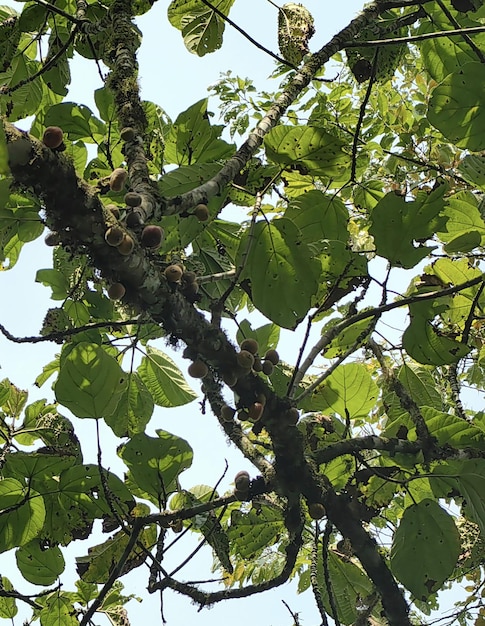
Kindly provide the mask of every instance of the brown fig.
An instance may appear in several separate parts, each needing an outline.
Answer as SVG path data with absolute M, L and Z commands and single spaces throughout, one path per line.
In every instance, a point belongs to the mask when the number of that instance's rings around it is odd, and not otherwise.
M 268 360 L 264 360 L 263 364 L 262 365 L 262 370 L 265 375 L 270 376 L 271 376 L 274 370 L 274 365 Z
M 56 126 L 50 126 L 45 129 L 43 134 L 42 141 L 48 148 L 55 149 L 59 148 L 63 141 L 63 133 L 62 129 Z
M 236 475 L 234 481 L 235 489 L 242 492 L 246 492 L 249 490 L 250 482 L 250 477 L 248 471 L 239 471 Z
M 126 171 L 122 168 L 117 168 L 111 173 L 109 181 L 110 189 L 115 192 L 120 192 L 124 188 L 128 175 Z
M 131 236 L 125 234 L 122 241 L 121 242 L 117 247 L 119 253 L 125 256 L 127 256 L 131 254 L 134 248 L 134 242 Z
M 114 204 L 108 204 L 107 206 L 106 204 L 106 209 L 117 219 L 119 219 L 120 215 L 120 210 L 118 206 Z
M 126 224 L 128 228 L 136 229 L 138 227 L 143 224 L 144 220 L 141 214 L 138 210 L 134 209 L 127 214 L 126 219 Z
M 202 203 L 197 205 L 194 209 L 194 214 L 200 222 L 208 221 L 209 217 L 209 211 L 207 205 Z
M 125 127 L 121 129 L 120 134 L 121 139 L 125 142 L 133 141 L 135 137 L 135 130 L 131 127 Z
M 122 242 L 125 236 L 123 229 L 118 226 L 111 226 L 106 230 L 105 237 L 106 242 L 111 246 L 115 247 L 119 246 Z
M 251 338 L 247 338 L 242 341 L 240 345 L 240 350 L 245 350 L 251 353 L 251 354 L 256 355 L 259 349 L 259 345 L 257 341 L 256 340 Z
M 316 503 L 309 503 L 308 506 L 308 511 L 311 518 L 316 520 L 319 519 L 323 518 L 325 516 L 326 512 L 324 505 L 318 502 L 314 502 Z
M 188 368 L 188 373 L 191 377 L 195 378 L 199 378 L 201 379 L 205 377 L 208 373 L 208 368 L 206 364 L 202 361 L 196 359 Z
M 112 283 L 108 289 L 108 297 L 112 300 L 117 301 L 115 300 L 120 300 L 125 295 L 126 291 L 125 286 L 121 283 Z
M 265 360 L 266 360 L 270 361 L 274 366 L 278 365 L 279 361 L 280 361 L 278 352 L 276 350 L 272 349 L 266 352 L 265 356 Z
M 183 272 L 182 268 L 179 265 L 173 264 L 166 268 L 164 273 L 168 281 L 174 283 L 179 282 L 182 276 Z
M 240 367 L 246 370 L 250 370 L 254 363 L 254 356 L 249 351 L 245 350 L 241 350 L 237 355 L 237 362 Z
M 248 416 L 251 421 L 258 421 L 262 416 L 264 410 L 264 406 L 263 404 L 259 402 L 255 402 L 249 407 L 248 412 Z
M 163 241 L 164 236 L 164 232 L 162 228 L 156 225 L 148 225 L 144 227 L 141 236 L 141 245 L 148 248 L 152 249 L 156 249 L 160 247 Z
M 140 194 L 136 192 L 130 191 L 125 194 L 124 200 L 127 206 L 132 207 L 139 207 L 142 201 L 142 198 Z
M 56 246 L 60 244 L 60 237 L 58 233 L 56 232 L 51 232 L 46 235 L 44 240 L 46 245 L 52 247 Z
M 235 414 L 236 410 L 228 405 L 223 405 L 221 408 L 221 416 L 222 420 L 226 422 L 230 422 L 232 421 Z

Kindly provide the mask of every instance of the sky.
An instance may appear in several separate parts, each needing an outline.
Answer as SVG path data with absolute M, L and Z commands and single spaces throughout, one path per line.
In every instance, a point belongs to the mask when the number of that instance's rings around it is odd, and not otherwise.
M 169 24 L 166 16 L 167 0 L 159 0 L 149 12 L 137 20 L 144 36 L 139 55 L 141 92 L 143 99 L 151 100 L 163 107 L 173 119 L 191 104 L 207 95 L 207 87 L 218 80 L 221 72 L 231 70 L 233 74 L 251 78 L 258 89 L 272 90 L 278 86 L 267 78 L 274 69 L 274 61 L 228 26 L 226 30 L 222 49 L 201 59 L 186 51 L 180 33 Z M 321 622 L 314 605 L 314 599 L 310 592 L 297 597 L 294 584 L 288 584 L 261 596 L 219 604 L 210 610 L 199 611 L 185 598 L 168 591 L 165 597 L 165 615 L 170 626 L 192 623 L 197 626 L 211 626 L 215 623 L 227 622 L 234 626 L 246 626 L 250 622 L 272 626 L 291 626 L 293 620 L 282 600 L 288 603 L 292 611 L 300 614 L 303 626 L 314 626 Z M 202 481 L 214 485 L 224 472 L 224 458 L 228 461 L 230 470 L 221 485 L 228 489 L 236 472 L 244 468 L 254 472 L 237 451 L 227 449 L 225 439 L 211 415 L 201 416 L 196 403 L 177 410 L 156 409 L 150 427 L 165 429 L 188 439 L 195 446 L 194 466 L 181 475 L 184 488 Z M 23 249 L 20 260 L 13 270 L 0 273 L 0 288 L 4 298 L 0 310 L 0 322 L 18 336 L 38 335 L 47 308 L 58 304 L 49 300 L 49 290 L 34 281 L 37 269 L 51 266 L 51 250 L 39 239 Z M 30 391 L 29 401 L 39 398 L 53 399 L 50 380 L 41 390 L 33 388 L 33 381 L 43 367 L 59 350 L 59 346 L 50 344 L 22 345 L 9 343 L 2 337 L 0 341 L 0 379 L 7 377 L 16 385 Z M 236 0 L 230 17 L 253 37 L 277 53 L 277 11 L 268 0 Z M 303 3 L 314 15 L 316 32 L 310 43 L 311 51 L 318 49 L 353 18 L 363 6 L 363 0 L 346 0 L 337 6 L 320 0 L 308 0 Z M 141 568 L 121 580 L 127 587 L 126 591 L 144 597 L 143 603 L 131 602 L 128 607 L 133 626 L 149 619 L 151 624 L 159 623 L 159 599 L 146 596 L 147 569 Z M 95 111 L 91 93 L 102 85 L 96 68 L 87 61 L 75 59 L 72 69 L 73 81 L 68 99 L 86 104 Z M 210 553 L 198 554 L 188 572 L 182 569 L 181 576 L 210 577 Z M 86 420 L 74 420 L 86 437 L 94 438 L 94 424 Z M 0 570 L 6 576 L 13 558 L 11 553 L 0 556 Z M 122 463 L 114 456 L 105 459 L 105 465 L 115 471 L 122 471 Z M 295 341 L 288 337 L 280 350 L 294 355 Z M 85 547 L 74 542 L 67 552 L 71 555 L 84 554 Z M 107 427 L 102 434 L 110 444 L 116 444 Z M 174 548 L 174 566 L 187 551 L 177 553 Z M 88 447 L 85 461 L 96 462 Z M 22 584 L 22 590 L 28 593 L 32 586 Z M 23 4 L 12 2 L 13 6 L 20 11 Z M 220 454 L 207 453 L 214 449 Z M 215 100 L 210 108 L 215 111 Z

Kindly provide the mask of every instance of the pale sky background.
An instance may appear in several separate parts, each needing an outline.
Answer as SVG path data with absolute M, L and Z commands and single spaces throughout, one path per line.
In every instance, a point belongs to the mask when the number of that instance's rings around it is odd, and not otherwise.
M 143 35 L 143 43 L 139 54 L 141 91 L 143 99 L 151 100 L 163 107 L 172 118 L 196 101 L 207 95 L 207 87 L 218 80 L 221 72 L 232 70 L 233 75 L 252 78 L 257 88 L 273 91 L 279 82 L 267 80 L 274 68 L 274 60 L 257 49 L 232 28 L 227 25 L 222 49 L 201 59 L 186 51 L 180 33 L 170 25 L 166 17 L 167 1 L 159 0 L 149 12 L 137 20 Z M 218 604 L 210 610 L 197 611 L 187 598 L 167 591 L 164 597 L 164 610 L 169 626 L 180 626 L 190 623 L 200 626 L 229 623 L 233 626 L 245 626 L 249 623 L 265 626 L 291 626 L 294 621 L 281 601 L 286 600 L 293 612 L 299 613 L 303 626 L 316 626 L 321 623 L 311 591 L 299 596 L 291 583 L 261 595 Z M 225 438 L 212 415 L 200 416 L 197 402 L 176 410 L 155 409 L 150 428 L 162 428 L 188 439 L 195 451 L 193 467 L 181 475 L 182 486 L 187 488 L 199 483 L 214 484 L 224 472 L 224 459 L 228 459 L 229 469 L 220 490 L 228 489 L 237 471 L 247 468 L 254 477 L 255 472 L 236 450 L 227 448 Z M 51 250 L 40 240 L 25 246 L 15 269 L 0 274 L 0 288 L 4 298 L 0 311 L 0 322 L 18 336 L 38 335 L 47 308 L 59 304 L 49 300 L 50 290 L 34 282 L 37 269 L 51 266 Z M 54 399 L 50 381 L 39 390 L 31 386 L 43 367 L 59 350 L 59 346 L 49 344 L 23 345 L 13 344 L 0 337 L 0 379 L 7 377 L 16 385 L 29 391 L 29 401 L 39 398 Z M 267 0 L 237 0 L 229 16 L 262 44 L 277 53 L 277 11 Z M 310 42 L 311 51 L 317 50 L 354 17 L 363 5 L 363 0 L 345 0 L 338 6 L 317 0 L 307 0 L 303 3 L 314 15 L 316 34 Z M 144 598 L 143 603 L 129 602 L 128 611 L 132 626 L 136 626 L 149 620 L 151 625 L 161 623 L 158 598 L 146 594 L 147 570 L 142 567 L 122 579 L 126 593 L 133 593 Z M 77 59 L 72 66 L 73 81 L 68 99 L 88 105 L 97 114 L 91 93 L 102 84 L 93 63 Z M 179 575 L 181 579 L 210 579 L 211 553 L 205 549 Z M 93 421 L 73 419 L 93 445 L 83 445 L 86 462 L 96 462 L 94 454 L 95 431 Z M 280 350 L 289 362 L 294 362 L 298 343 L 288 334 Z M 168 553 L 165 565 L 169 570 L 187 555 L 191 549 L 185 547 Z M 13 556 L 12 552 L 0 555 L 0 572 L 15 579 L 12 568 Z M 72 556 L 69 570 L 73 571 L 73 555 L 84 555 L 87 547 L 79 542 L 73 542 L 66 553 Z M 114 471 L 123 472 L 123 466 L 116 457 L 107 456 L 103 464 Z M 20 579 L 19 590 L 25 593 L 41 590 Z M 106 428 L 105 436 L 113 451 L 117 443 Z M 162 342 L 157 342 L 157 347 L 174 356 Z M 7 2 L 20 11 L 22 3 Z M 72 590 L 74 576 L 65 586 Z M 20 625 L 23 610 L 14 621 Z M 189 381 L 198 392 L 198 381 Z M 216 101 L 209 108 L 216 112 Z M 184 372 L 189 363 L 183 362 Z

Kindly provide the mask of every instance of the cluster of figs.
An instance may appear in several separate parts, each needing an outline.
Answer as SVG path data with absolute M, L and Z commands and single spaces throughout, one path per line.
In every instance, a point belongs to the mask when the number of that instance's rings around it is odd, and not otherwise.
M 165 277 L 169 283 L 181 285 L 182 291 L 187 298 L 192 299 L 196 296 L 198 289 L 195 273 L 185 270 L 181 264 L 174 263 L 165 268 Z M 135 247 L 135 242 L 132 236 L 118 223 L 114 223 L 107 228 L 105 235 L 105 239 L 108 245 L 116 248 L 119 253 L 124 256 L 130 255 Z M 124 197 L 126 208 L 126 217 L 122 220 L 128 228 L 136 228 L 142 226 L 142 218 L 137 208 L 142 204 L 142 196 L 134 191 L 128 191 Z M 143 227 L 140 237 L 141 246 L 152 251 L 157 251 L 164 242 L 164 231 L 159 225 L 149 224 Z M 62 128 L 55 126 L 50 126 L 45 129 L 42 139 L 45 146 L 55 151 L 65 150 Z M 124 190 L 128 177 L 128 172 L 123 168 L 119 167 L 114 169 L 109 178 L 109 189 L 118 194 Z M 108 295 L 111 300 L 121 300 L 127 291 L 122 283 L 116 282 L 110 285 L 108 289 Z M 201 223 L 209 220 L 209 211 L 207 205 L 200 203 L 193 209 L 192 213 Z M 122 128 L 120 135 L 122 140 L 126 142 L 135 140 L 135 130 L 130 127 Z M 61 242 L 57 233 L 53 232 L 47 235 L 45 239 L 46 245 L 55 246 Z M 107 204 L 106 208 L 116 220 L 120 220 L 120 208 L 114 204 Z

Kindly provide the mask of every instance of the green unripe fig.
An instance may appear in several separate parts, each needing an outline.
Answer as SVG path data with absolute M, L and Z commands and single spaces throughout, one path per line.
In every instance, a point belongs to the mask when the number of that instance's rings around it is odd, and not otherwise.
M 205 377 L 208 373 L 208 368 L 206 364 L 202 361 L 196 359 L 188 368 L 188 373 L 191 377 L 195 378 L 199 378 L 201 379 Z
M 131 127 L 124 127 L 120 132 L 120 136 L 122 140 L 126 142 L 133 141 L 135 137 L 135 130 Z
M 325 516 L 326 512 L 324 505 L 320 503 L 316 502 L 317 503 L 312 503 L 308 504 L 308 509 L 310 517 L 315 520 L 323 518 Z
M 125 286 L 121 283 L 112 283 L 108 289 L 108 297 L 112 300 L 117 301 L 115 300 L 120 300 L 125 295 L 126 291 Z
M 266 352 L 265 356 L 265 360 L 266 360 L 270 361 L 274 366 L 278 365 L 279 361 L 280 361 L 278 352 L 276 350 L 272 349 Z
M 235 489 L 241 492 L 248 492 L 250 484 L 250 477 L 248 471 L 239 471 L 236 475 L 234 481 Z
M 249 338 L 243 340 L 240 345 L 240 350 L 245 350 L 249 352 L 254 355 L 256 355 L 259 349 L 259 345 L 257 341 L 255 339 Z
M 45 129 L 43 134 L 42 141 L 47 147 L 52 149 L 56 149 L 60 147 L 63 141 L 63 133 L 62 129 L 56 126 L 50 126 Z
M 125 236 L 123 229 L 118 226 L 110 226 L 106 231 L 105 235 L 105 239 L 109 246 L 118 247 L 122 243 Z
M 156 225 L 148 225 L 144 227 L 141 236 L 141 245 L 148 248 L 152 249 L 156 249 L 160 247 L 163 241 L 164 236 L 164 232 L 162 228 Z
M 254 363 L 254 356 L 249 351 L 245 350 L 241 350 L 237 355 L 237 362 L 240 367 L 246 370 L 250 370 Z
M 174 283 L 179 282 L 183 274 L 182 268 L 179 265 L 173 264 L 166 268 L 164 273 L 168 281 Z
M 131 236 L 124 234 L 123 238 L 120 244 L 117 246 L 118 252 L 124 256 L 127 256 L 131 254 L 134 248 L 134 242 Z
M 194 214 L 200 222 L 208 221 L 209 217 L 209 211 L 207 205 L 202 203 L 197 205 L 194 209 Z
M 115 192 L 120 192 L 124 188 L 128 175 L 126 171 L 122 168 L 117 168 L 111 173 L 109 181 L 110 189 Z

